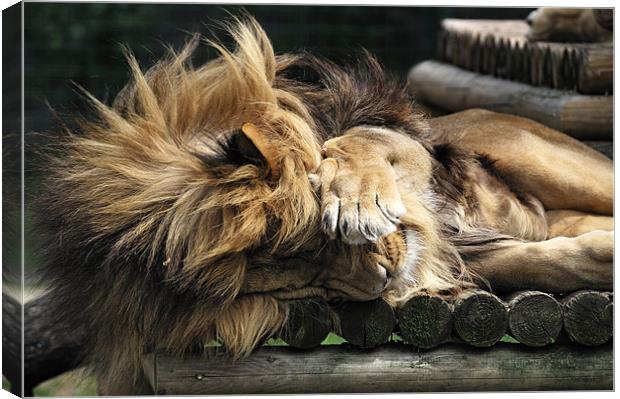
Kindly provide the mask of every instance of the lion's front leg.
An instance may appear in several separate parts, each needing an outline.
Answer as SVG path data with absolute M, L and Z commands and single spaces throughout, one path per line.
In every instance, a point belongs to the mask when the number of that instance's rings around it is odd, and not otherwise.
M 324 159 L 316 175 L 312 179 L 322 198 L 322 227 L 327 236 L 346 245 L 332 254 L 331 265 L 343 261 L 348 265 L 355 264 L 359 272 L 364 271 L 379 276 L 385 276 L 380 291 L 372 291 L 376 295 L 405 290 L 414 284 L 414 273 L 422 252 L 424 231 L 433 231 L 432 218 L 427 215 L 429 211 L 423 204 L 426 193 L 430 190 L 431 164 L 430 154 L 422 145 L 408 136 L 390 129 L 368 126 L 360 126 L 347 131 L 344 135 L 326 142 L 323 148 Z M 352 253 L 358 254 L 354 261 L 345 258 Z

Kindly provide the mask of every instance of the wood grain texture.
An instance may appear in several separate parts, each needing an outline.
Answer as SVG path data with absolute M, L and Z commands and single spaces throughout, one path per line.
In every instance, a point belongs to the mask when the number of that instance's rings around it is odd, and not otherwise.
M 586 94 L 604 94 L 613 92 L 613 43 L 570 43 L 548 42 L 529 42 L 526 36 L 529 28 L 524 20 L 484 20 L 446 19 L 442 21 L 438 50 L 439 59 L 474 72 L 489 74 L 499 78 L 513 80 L 538 86 L 545 86 L 562 90 L 574 90 Z
M 410 91 L 422 101 L 452 112 L 460 111 L 472 108 L 481 108 L 523 116 L 537 121 L 581 140 L 604 140 L 611 141 L 613 137 L 613 96 L 591 96 L 529 85 L 496 78 L 471 72 L 452 65 L 434 61 L 425 61 L 413 67 L 409 74 Z
M 452 306 L 440 297 L 424 293 L 419 293 L 411 298 L 401 307 L 397 311 L 397 316 L 400 335 L 406 343 L 422 348 L 432 348 L 448 340 L 452 330 Z
M 561 344 L 535 349 L 513 344 L 499 344 L 491 348 L 476 348 L 451 343 L 426 351 L 413 351 L 412 347 L 392 343 L 370 351 L 358 349 L 347 345 L 321 347 L 305 352 L 287 348 L 275 347 L 263 348 L 248 358 L 234 362 L 222 355 L 206 360 L 200 357 L 176 358 L 163 354 L 155 355 L 156 386 L 153 387 L 156 394 L 179 395 L 341 393 L 494 391 L 571 390 L 611 390 L 613 381 L 613 352 L 610 344 L 595 348 L 586 348 Z M 144 370 L 148 376 L 154 370 Z
M 317 300 L 300 300 L 289 302 L 289 313 L 287 323 L 281 335 L 282 339 L 288 344 L 293 347 L 303 349 L 308 349 L 318 346 L 327 336 L 333 328 L 332 323 L 333 317 L 332 312 L 329 306 L 326 302 Z
M 454 322 L 454 331 L 461 339 L 472 346 L 481 347 L 486 347 L 491 346 L 498 342 L 505 334 L 508 324 L 508 311 L 506 305 L 496 296 L 488 292 L 480 290 L 474 290 L 465 292 L 456 298 L 454 305 L 454 310 L 453 314 Z
M 41 296 L 28 302 L 24 306 L 24 328 L 22 332 L 21 315 L 21 304 L 9 295 L 4 292 L 2 297 L 3 313 L 2 327 L 3 337 L 3 372 L 13 387 L 13 392 L 17 395 L 21 394 L 21 369 L 23 365 L 23 395 L 32 396 L 33 388 L 42 382 L 74 368 L 82 361 L 84 355 L 83 350 L 86 336 L 84 328 L 72 328 L 70 324 L 59 319 L 51 312 L 49 294 Z M 23 361 L 21 345 L 23 341 Z
M 613 309 L 612 294 L 588 290 L 584 290 L 570 294 L 562 300 L 564 319 L 564 329 L 571 341 L 577 343 L 588 346 L 600 345 L 610 340 L 613 335 Z
M 375 300 L 366 302 L 347 302 L 338 307 L 337 311 L 340 321 L 340 332 L 342 337 L 352 344 L 364 348 L 371 348 L 386 343 L 394 330 L 396 323 L 396 318 L 393 309 L 382 299 L 380 298 Z
M 520 291 L 512 294 L 504 299 L 509 308 L 509 319 L 508 324 L 510 335 L 523 344 L 534 347 L 541 347 L 556 342 L 563 325 L 562 314 L 562 307 L 553 297 L 545 293 L 538 291 Z

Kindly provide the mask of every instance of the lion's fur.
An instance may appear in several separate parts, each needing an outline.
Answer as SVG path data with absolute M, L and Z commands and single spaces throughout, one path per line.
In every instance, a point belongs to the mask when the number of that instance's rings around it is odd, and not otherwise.
M 551 7 L 541 7 L 530 14 L 527 19 L 530 26 L 527 36 L 529 40 L 538 41 L 583 42 L 605 42 L 613 40 L 613 9 L 573 8 Z
M 106 373 L 127 373 L 118 364 L 139 364 L 139 349 L 157 344 L 172 350 L 189 347 L 191 343 L 220 338 L 236 355 L 246 354 L 264 337 L 280 326 L 287 312 L 275 300 L 258 296 L 234 300 L 243 284 L 247 260 L 244 252 L 259 247 L 275 251 L 293 251 L 317 233 L 311 228 L 318 213 L 318 203 L 309 182 L 299 174 L 317 167 L 320 155 L 312 120 L 299 97 L 273 87 L 277 65 L 271 46 L 257 23 L 248 20 L 229 30 L 238 44 L 233 53 L 214 43 L 221 57 L 195 69 L 187 62 L 198 41 L 195 37 L 179 54 L 172 54 L 143 74 L 132 55 L 128 57 L 133 79 L 110 107 L 89 96 L 98 119 L 80 121 L 81 132 L 64 137 L 64 154 L 51 162 L 52 175 L 47 184 L 52 197 L 45 201 L 45 213 L 52 217 L 44 222 L 55 235 L 50 264 L 62 315 L 74 318 L 62 309 L 74 309 L 72 301 L 80 296 L 87 306 L 83 321 L 98 331 L 91 344 L 103 349 L 95 356 L 105 357 L 102 367 Z M 281 176 L 277 184 L 269 180 L 262 169 L 256 165 L 230 166 L 218 159 L 221 135 L 250 120 L 267 132 L 276 132 L 269 137 L 280 149 Z M 85 278 L 81 293 L 75 292 L 75 278 Z
M 308 177 L 321 162 L 321 144 L 359 125 L 381 126 L 414 138 L 428 167 L 424 191 L 406 194 L 407 214 L 401 219 L 402 229 L 414 232 L 422 253 L 415 267 L 396 277 L 383 295 L 395 305 L 416 290 L 453 291 L 472 284 L 473 278 L 464 267 L 463 255 L 501 243 L 504 237 L 490 229 L 480 229 L 461 217 L 463 207 L 471 206 L 472 187 L 464 187 L 459 180 L 482 164 L 469 153 L 445 153 L 451 146 L 432 136 L 424 116 L 417 110 L 403 87 L 385 75 L 377 61 L 367 55 L 355 67 L 343 68 L 306 54 L 275 56 L 267 37 L 254 20 L 236 21 L 229 29 L 237 45 L 232 52 L 213 42 L 220 57 L 196 68 L 188 61 L 199 40 L 194 37 L 180 53 L 173 53 L 143 73 L 132 55 L 127 55 L 133 78 L 110 107 L 88 95 L 97 118 L 79 121 L 80 132 L 68 132 L 62 140 L 63 154 L 51 160 L 46 196 L 42 201 L 42 222 L 51 234 L 47 270 L 59 317 L 71 319 L 90 333 L 86 347 L 102 388 L 127 381 L 126 391 L 132 392 L 140 378 L 140 359 L 147 350 L 163 349 L 179 353 L 218 338 L 233 356 L 245 356 L 265 339 L 281 329 L 287 317 L 286 293 L 296 289 L 318 295 L 325 292 L 313 282 L 348 275 L 352 281 L 342 282 L 363 290 L 364 280 L 356 281 L 363 268 L 374 267 L 377 253 L 390 262 L 402 262 L 402 252 L 407 250 L 401 235 L 388 236 L 375 245 L 349 247 L 328 241 L 320 232 L 320 200 Z M 226 152 L 228 136 L 250 121 L 269 137 L 281 168 L 277 179 L 261 164 L 231 162 Z M 307 81 L 298 77 L 300 69 L 315 75 Z

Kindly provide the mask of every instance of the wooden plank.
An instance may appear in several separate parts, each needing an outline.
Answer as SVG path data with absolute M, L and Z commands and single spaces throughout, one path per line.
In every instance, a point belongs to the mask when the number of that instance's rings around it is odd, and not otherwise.
M 590 96 L 503 80 L 471 72 L 448 64 L 435 61 L 425 61 L 413 67 L 409 74 L 409 86 L 415 96 L 422 101 L 453 112 L 473 108 L 484 108 L 496 111 L 514 114 L 532 119 L 582 140 L 613 140 L 613 96 Z
M 476 348 L 455 344 L 448 344 L 426 351 L 415 351 L 410 347 L 398 344 L 390 344 L 368 351 L 346 345 L 321 347 L 305 352 L 283 347 L 264 347 L 246 359 L 233 361 L 223 355 L 206 360 L 200 357 L 177 358 L 164 354 L 157 354 L 155 368 L 156 380 L 155 394 L 173 395 L 339 393 L 495 391 L 582 390 L 611 390 L 613 386 L 613 353 L 611 344 L 594 348 L 558 344 L 535 349 L 516 344 L 498 344 L 491 348 Z M 147 375 L 154 370 L 145 370 Z

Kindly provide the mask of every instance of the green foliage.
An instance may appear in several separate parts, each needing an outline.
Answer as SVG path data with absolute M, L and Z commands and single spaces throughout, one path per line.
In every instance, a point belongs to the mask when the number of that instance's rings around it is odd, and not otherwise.
M 347 342 L 345 339 L 333 333 L 329 333 L 327 337 L 322 341 L 321 345 L 339 345 Z
M 504 335 L 500 340 L 500 342 L 508 343 L 519 344 L 519 341 L 518 341 L 511 336 L 509 335 Z

